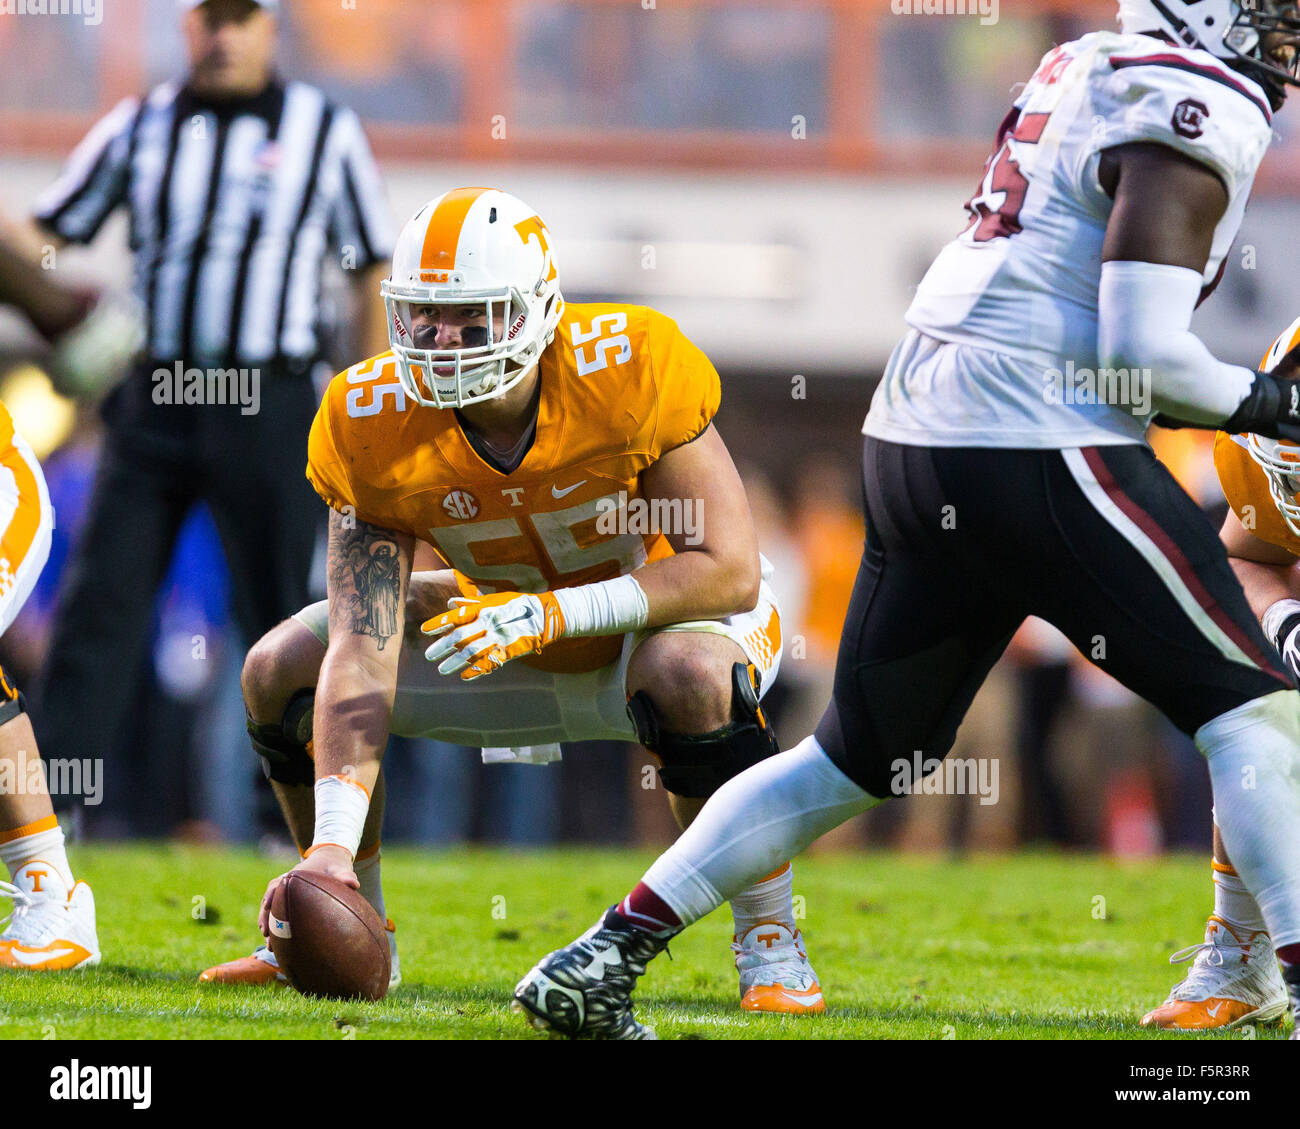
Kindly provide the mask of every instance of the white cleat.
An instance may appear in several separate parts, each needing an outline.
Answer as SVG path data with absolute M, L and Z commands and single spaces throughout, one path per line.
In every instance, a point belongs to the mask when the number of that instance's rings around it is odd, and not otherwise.
M 741 1008 L 752 1011 L 791 1014 L 816 1014 L 826 1011 L 823 995 L 815 973 L 808 960 L 802 936 L 798 929 L 775 922 L 763 922 L 751 928 L 732 944 L 740 980 Z
M 12 898 L 14 908 L 0 936 L 0 968 L 42 971 L 60 971 L 97 965 L 101 958 L 97 936 L 93 892 L 88 884 L 78 881 L 69 889 L 55 868 L 40 860 L 32 860 L 17 872 L 14 883 L 0 882 L 0 896 Z
M 1194 958 L 1187 977 L 1172 989 L 1166 1002 L 1143 1017 L 1141 1025 L 1177 1030 L 1202 1030 L 1233 1027 L 1246 1023 L 1260 1023 L 1279 1019 L 1290 1005 L 1269 935 L 1263 931 L 1247 932 L 1212 914 L 1207 922 L 1205 941 L 1172 954 L 1171 964 Z

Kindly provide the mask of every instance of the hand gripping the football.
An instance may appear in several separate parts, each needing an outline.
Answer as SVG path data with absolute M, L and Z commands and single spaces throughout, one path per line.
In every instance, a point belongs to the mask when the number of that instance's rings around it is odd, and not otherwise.
M 352 855 L 346 848 L 332 844 L 324 844 L 311 848 L 293 870 L 313 872 L 337 879 L 353 889 L 360 889 L 360 884 L 353 869 Z M 269 939 L 272 933 L 270 909 L 275 891 L 292 871 L 275 876 L 268 884 L 259 907 L 258 927 L 263 936 Z
M 449 610 L 425 622 L 421 628 L 425 634 L 440 637 L 424 652 L 427 660 L 439 664 L 438 673 L 445 675 L 458 674 L 467 681 L 492 672 L 511 660 L 524 655 L 535 654 L 564 634 L 566 620 L 553 593 L 527 594 L 511 591 L 492 595 L 454 598 L 449 601 Z

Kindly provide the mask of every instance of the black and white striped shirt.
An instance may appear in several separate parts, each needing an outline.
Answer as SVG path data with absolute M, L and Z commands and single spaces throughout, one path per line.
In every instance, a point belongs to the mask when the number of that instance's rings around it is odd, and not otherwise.
M 136 292 L 148 314 L 148 355 L 192 363 L 255 364 L 312 357 L 319 347 L 321 266 L 327 251 L 337 254 L 342 268 L 361 270 L 391 257 L 393 232 L 382 184 L 358 117 L 306 83 L 273 83 L 256 97 L 221 103 L 202 100 L 175 84 L 159 85 L 144 100 L 126 99 L 97 123 L 71 155 L 60 178 L 37 201 L 35 220 L 69 242 L 89 242 L 117 205 L 128 207 Z

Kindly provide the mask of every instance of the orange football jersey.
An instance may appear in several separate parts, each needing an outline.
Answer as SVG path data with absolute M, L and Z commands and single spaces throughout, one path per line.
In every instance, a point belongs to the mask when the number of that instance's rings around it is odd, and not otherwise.
M 1219 431 L 1214 438 L 1214 464 L 1227 501 L 1242 524 L 1261 540 L 1284 549 L 1300 557 L 1300 539 L 1289 528 L 1272 499 L 1264 470 L 1254 461 L 1245 445 L 1245 436 L 1233 436 Z
M 668 451 L 699 436 L 720 406 L 720 382 L 711 361 L 664 315 L 645 307 L 570 303 L 540 363 L 540 396 L 535 440 L 517 469 L 505 475 L 483 460 L 467 440 L 454 411 L 413 404 L 402 389 L 391 352 L 370 358 L 333 378 L 310 431 L 307 476 L 330 507 L 380 527 L 405 532 L 431 544 L 450 563 L 486 591 L 513 590 L 535 592 L 610 579 L 673 552 L 664 535 L 647 529 L 644 508 L 627 504 L 641 498 L 640 474 Z M 563 640 L 527 661 L 546 671 L 587 671 L 614 661 L 622 645 L 620 636 Z

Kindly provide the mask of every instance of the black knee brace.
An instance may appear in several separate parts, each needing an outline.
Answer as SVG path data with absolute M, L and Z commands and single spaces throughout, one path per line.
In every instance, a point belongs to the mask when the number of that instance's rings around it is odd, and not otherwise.
M 307 747 L 312 738 L 312 726 L 315 689 L 301 689 L 292 694 L 279 723 L 255 723 L 250 714 L 247 719 L 247 727 L 253 747 L 262 760 L 263 770 L 269 780 L 287 784 L 313 785 L 315 778 L 314 763 Z
M 660 728 L 652 701 L 645 691 L 638 691 L 629 699 L 627 709 L 639 741 L 660 760 L 659 776 L 668 791 L 686 798 L 706 798 L 728 780 L 779 751 L 777 740 L 760 707 L 756 687 L 756 677 L 752 665 L 736 662 L 732 669 L 732 722 L 708 733 L 690 735 L 671 732 Z
M 0 726 L 3 726 L 26 711 L 24 695 L 19 691 L 13 689 L 13 696 L 0 696 Z M 5 685 L 8 689 L 9 685 L 5 678 Z M 0 671 L 0 677 L 4 672 Z

